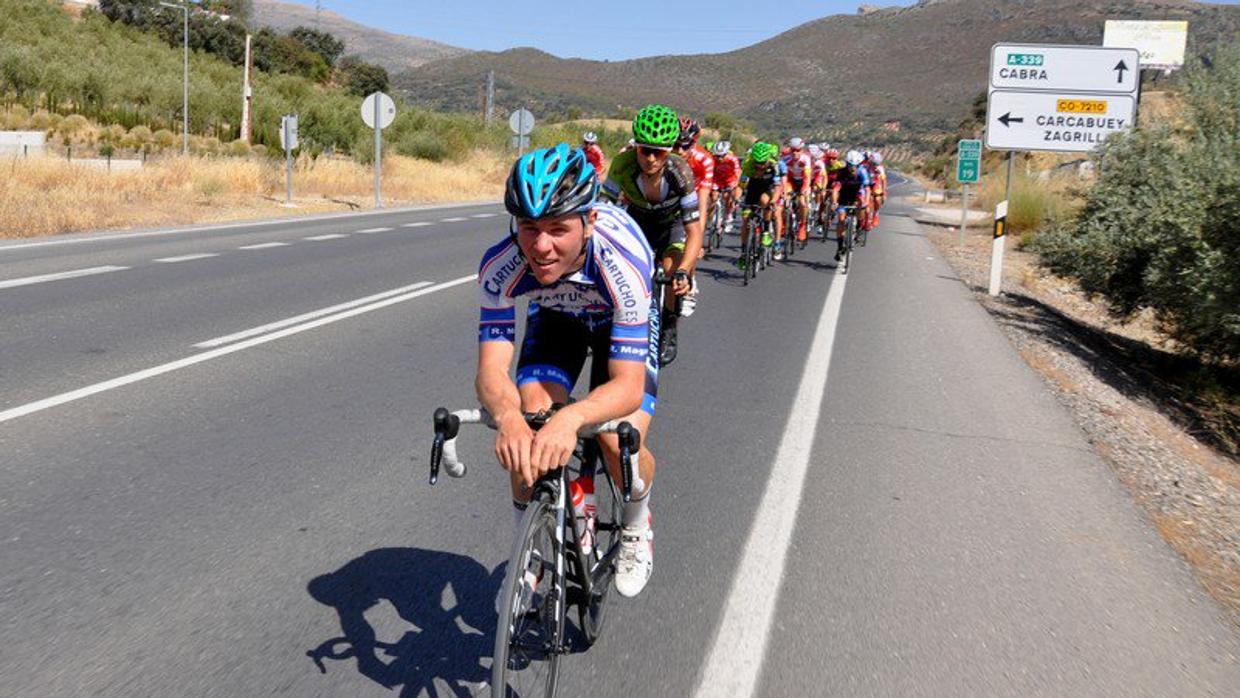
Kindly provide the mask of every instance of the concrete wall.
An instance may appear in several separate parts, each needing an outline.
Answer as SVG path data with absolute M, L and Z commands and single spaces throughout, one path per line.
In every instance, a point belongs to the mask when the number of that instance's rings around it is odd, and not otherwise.
M 44 131 L 0 131 L 0 156 L 20 156 L 24 155 L 33 156 L 42 156 L 45 152 L 46 140 Z

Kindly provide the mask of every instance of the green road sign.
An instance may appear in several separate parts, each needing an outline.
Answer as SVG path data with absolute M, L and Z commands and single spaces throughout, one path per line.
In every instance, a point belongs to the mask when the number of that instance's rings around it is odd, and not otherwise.
M 980 180 L 982 144 L 980 140 L 967 139 L 958 141 L 958 155 L 956 177 L 959 183 L 975 183 Z

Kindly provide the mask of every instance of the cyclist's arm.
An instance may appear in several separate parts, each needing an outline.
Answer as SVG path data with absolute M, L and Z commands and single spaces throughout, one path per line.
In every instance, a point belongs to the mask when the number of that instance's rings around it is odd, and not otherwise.
M 480 343 L 476 382 L 476 392 L 480 403 L 493 417 L 498 424 L 510 419 L 519 418 L 523 421 L 520 397 L 517 387 L 509 375 L 509 370 L 515 351 L 514 343 L 506 341 L 485 341 Z

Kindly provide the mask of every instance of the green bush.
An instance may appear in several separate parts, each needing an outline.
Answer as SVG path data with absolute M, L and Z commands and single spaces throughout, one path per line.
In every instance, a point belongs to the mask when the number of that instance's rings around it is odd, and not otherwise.
M 1100 175 L 1087 194 L 1085 206 L 1073 221 L 1041 236 L 1031 245 L 1050 269 L 1078 280 L 1084 290 L 1103 295 L 1120 316 L 1151 307 L 1167 333 L 1204 357 L 1220 360 L 1240 360 L 1240 43 L 1217 51 L 1210 62 L 1192 66 L 1186 77 L 1184 122 L 1173 126 L 1165 124 L 1140 128 L 1125 136 L 1110 139 L 1095 158 Z

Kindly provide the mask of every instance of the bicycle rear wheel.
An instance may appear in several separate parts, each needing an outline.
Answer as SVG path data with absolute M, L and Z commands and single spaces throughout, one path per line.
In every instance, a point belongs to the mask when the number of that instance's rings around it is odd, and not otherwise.
M 594 551 L 583 559 L 587 560 L 582 567 L 582 575 L 592 575 L 591 567 L 598 566 L 613 546 L 619 544 L 622 521 L 622 502 L 619 490 L 610 476 L 600 470 L 595 476 L 596 514 Z M 606 614 L 607 602 L 614 575 L 613 563 L 608 563 L 608 568 L 593 577 L 594 585 L 589 595 L 579 607 L 579 618 L 586 643 L 592 645 L 601 634 Z
M 555 510 L 541 499 L 535 499 L 528 506 L 522 520 L 522 535 L 512 551 L 501 597 L 492 668 L 492 697 L 525 696 L 554 696 L 556 687 L 559 660 L 562 653 L 566 602 L 562 576 L 563 566 L 558 563 L 561 541 Z
M 850 216 L 846 224 L 845 233 L 843 266 L 842 273 L 847 274 L 850 268 L 851 258 L 856 231 L 856 219 Z

